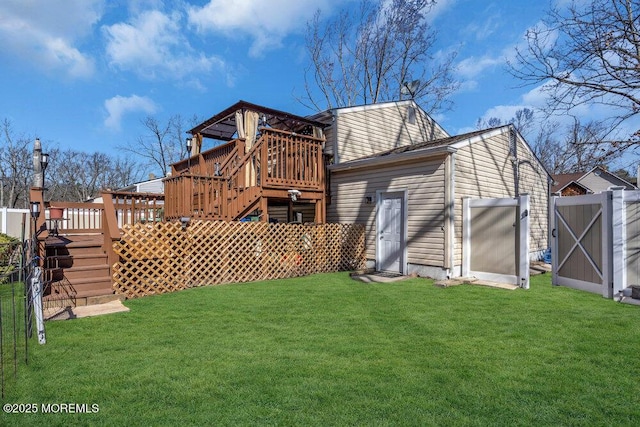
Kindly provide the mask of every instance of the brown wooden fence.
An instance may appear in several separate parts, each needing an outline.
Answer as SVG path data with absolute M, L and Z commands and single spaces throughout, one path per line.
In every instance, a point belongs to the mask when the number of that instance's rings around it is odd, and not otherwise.
M 191 287 L 303 276 L 315 273 L 353 270 L 365 268 L 364 228 L 360 225 L 331 224 L 305 225 L 231 222 L 193 220 L 185 228 L 178 222 L 154 223 L 128 225 L 123 228 L 124 235 L 120 241 L 114 243 L 114 250 L 120 257 L 120 261 L 114 266 L 113 285 L 116 292 L 130 298 L 176 291 Z

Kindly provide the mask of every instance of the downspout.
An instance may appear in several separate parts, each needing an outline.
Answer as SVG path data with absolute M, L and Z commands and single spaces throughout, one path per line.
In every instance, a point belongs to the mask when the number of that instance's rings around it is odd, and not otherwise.
M 519 197 L 519 165 L 517 141 L 516 132 L 514 127 L 510 124 L 509 133 L 509 138 L 511 159 L 513 170 L 514 177 L 514 181 L 515 197 Z
M 338 139 L 339 139 L 338 128 L 338 117 L 339 113 L 337 109 L 332 110 L 332 120 L 334 129 L 333 132 L 333 164 L 340 164 L 340 157 Z

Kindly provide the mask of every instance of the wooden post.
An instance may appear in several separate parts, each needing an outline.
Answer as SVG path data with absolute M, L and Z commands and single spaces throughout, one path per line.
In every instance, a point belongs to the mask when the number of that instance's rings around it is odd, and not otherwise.
M 291 199 L 288 202 L 287 221 L 290 222 L 294 221 L 294 218 L 293 203 Z
M 120 229 L 118 225 L 115 207 L 113 203 L 113 194 L 104 191 L 102 194 L 104 208 L 102 221 L 103 231 L 103 249 L 107 255 L 109 268 L 111 268 L 119 260 L 113 248 L 113 242 L 120 239 Z
M 267 222 L 269 221 L 268 214 L 268 198 L 266 197 L 261 197 L 260 200 L 260 208 L 261 212 L 260 219 L 261 222 Z

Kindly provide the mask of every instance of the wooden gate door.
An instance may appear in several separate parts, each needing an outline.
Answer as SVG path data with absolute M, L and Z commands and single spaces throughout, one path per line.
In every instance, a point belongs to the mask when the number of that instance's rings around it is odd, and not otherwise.
M 610 192 L 604 192 L 599 194 L 552 198 L 552 281 L 554 285 L 561 285 L 601 294 L 607 298 L 612 298 L 611 243 L 611 235 L 609 226 L 611 213 Z

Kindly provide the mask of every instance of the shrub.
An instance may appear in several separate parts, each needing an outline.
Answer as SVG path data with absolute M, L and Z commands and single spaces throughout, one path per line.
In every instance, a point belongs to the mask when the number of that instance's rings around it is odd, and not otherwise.
M 0 284 L 6 283 L 9 276 L 16 268 L 17 261 L 19 260 L 20 247 L 19 240 L 0 232 Z

